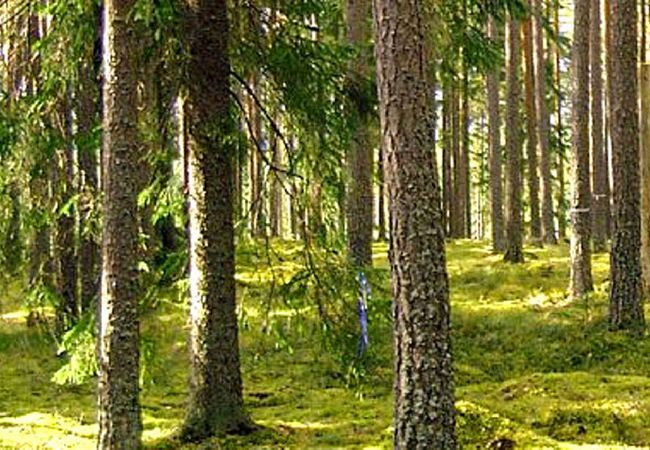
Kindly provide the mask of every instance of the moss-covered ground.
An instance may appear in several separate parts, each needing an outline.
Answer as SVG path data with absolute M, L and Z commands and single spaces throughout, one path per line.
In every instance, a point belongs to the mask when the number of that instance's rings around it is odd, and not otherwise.
M 605 449 L 650 448 L 650 338 L 607 331 L 608 255 L 595 255 L 593 266 L 596 290 L 589 298 L 571 302 L 565 295 L 568 279 L 568 250 L 565 245 L 543 249 L 526 248 L 527 263 L 519 266 L 504 264 L 486 243 L 462 241 L 448 245 L 448 262 L 451 280 L 459 442 L 462 448 L 528 448 Z M 276 244 L 273 252 L 247 249 L 238 256 L 242 364 L 247 408 L 260 429 L 245 437 L 223 437 L 185 448 L 390 448 L 392 411 L 390 327 L 387 321 L 370 342 L 376 363 L 351 384 L 338 356 L 301 322 L 312 320 L 276 306 L 268 312 L 265 299 L 277 293 L 281 275 L 299 269 L 302 261 L 294 245 Z M 94 379 L 77 386 L 60 386 L 50 382 L 54 373 L 66 360 L 58 356 L 55 343 L 40 327 L 27 327 L 20 284 L 9 286 L 0 302 L 0 448 L 94 449 L 96 433 Z M 143 321 L 146 363 L 141 399 L 143 408 L 145 445 L 156 448 L 178 448 L 173 436 L 184 415 L 187 373 L 186 338 L 186 308 L 163 296 L 156 309 L 146 314 Z M 375 246 L 374 301 L 387 303 L 390 293 L 385 244 Z M 267 255 L 272 254 L 273 268 L 268 266 Z

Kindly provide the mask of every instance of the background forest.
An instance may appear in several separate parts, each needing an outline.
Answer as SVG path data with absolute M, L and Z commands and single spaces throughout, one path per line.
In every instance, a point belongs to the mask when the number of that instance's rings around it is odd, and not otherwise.
M 0 0 L 0 448 L 493 448 L 650 448 L 650 351 L 643 300 L 650 292 L 650 64 L 646 63 L 649 6 L 644 0 L 406 0 Z

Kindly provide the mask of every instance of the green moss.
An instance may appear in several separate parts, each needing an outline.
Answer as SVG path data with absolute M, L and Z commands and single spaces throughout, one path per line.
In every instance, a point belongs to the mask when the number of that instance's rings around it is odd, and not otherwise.
M 573 303 L 565 296 L 568 279 L 568 248 L 563 245 L 543 249 L 526 248 L 527 263 L 520 265 L 504 264 L 485 242 L 456 241 L 447 246 L 451 279 L 459 436 L 462 448 L 495 448 L 510 441 L 517 448 L 614 449 L 650 447 L 650 342 L 647 338 L 608 331 L 606 322 L 608 255 L 595 255 L 593 268 L 597 291 L 587 298 Z M 392 355 L 390 337 L 389 275 L 385 244 L 375 246 L 371 324 L 374 332 L 367 365 L 341 365 L 355 352 L 356 338 L 354 329 L 336 342 L 351 346 L 347 353 L 323 341 L 312 298 L 283 299 L 278 287 L 304 268 L 300 245 L 276 241 L 269 247 L 248 242 L 241 245 L 238 260 L 242 361 L 246 404 L 259 429 L 249 436 L 221 437 L 185 448 L 391 448 L 392 386 Z M 49 380 L 65 359 L 56 357 L 56 344 L 37 328 L 25 327 L 26 312 L 19 308 L 22 292 L 20 284 L 13 285 L 3 300 L 0 328 L 0 448 L 94 448 L 96 430 L 94 380 L 76 387 L 55 385 Z M 146 315 L 142 326 L 149 361 L 141 395 L 147 446 L 154 448 L 179 448 L 173 437 L 184 416 L 187 377 L 186 328 L 187 305 L 176 302 L 170 293 L 170 299 L 159 303 L 159 309 Z M 355 310 L 343 310 L 354 327 Z M 351 371 L 356 371 L 352 388 L 347 388 Z

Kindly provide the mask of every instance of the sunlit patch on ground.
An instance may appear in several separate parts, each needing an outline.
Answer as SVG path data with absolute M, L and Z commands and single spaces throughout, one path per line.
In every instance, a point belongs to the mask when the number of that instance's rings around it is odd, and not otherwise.
M 488 243 L 462 240 L 448 245 L 460 448 L 505 448 L 504 444 L 524 449 L 650 449 L 650 342 L 648 338 L 607 331 L 608 254 L 594 255 L 593 267 L 596 291 L 584 300 L 568 299 L 568 249 L 565 245 L 542 249 L 527 247 L 525 265 L 505 264 Z M 390 290 L 386 243 L 374 245 L 373 308 L 383 303 L 385 310 L 370 309 L 369 324 L 379 326 L 369 348 L 367 372 L 353 372 L 348 359 L 313 330 L 323 326 L 316 318 L 317 307 L 310 297 L 296 304 L 283 298 L 277 287 L 304 268 L 300 245 L 273 242 L 241 245 L 238 257 L 238 286 L 242 369 L 248 410 L 260 428 L 249 436 L 218 437 L 202 445 L 180 447 L 173 438 L 185 415 L 187 374 L 187 304 L 171 298 L 160 302 L 159 310 L 147 314 L 143 321 L 143 334 L 147 347 L 142 393 L 145 445 L 154 448 L 307 448 L 391 449 L 392 385 L 391 323 L 378 320 L 380 312 L 390 319 Z M 57 355 L 57 346 L 41 327 L 26 327 L 27 312 L 20 308 L 21 290 L 18 282 L 8 290 L 0 310 L 0 448 L 95 449 L 95 379 L 79 386 L 56 386 L 50 380 L 67 358 Z M 354 331 L 343 339 L 350 344 L 349 355 L 355 355 L 357 338 Z M 355 308 L 350 309 L 350 322 L 356 324 Z M 349 296 L 354 299 L 356 291 L 352 286 Z

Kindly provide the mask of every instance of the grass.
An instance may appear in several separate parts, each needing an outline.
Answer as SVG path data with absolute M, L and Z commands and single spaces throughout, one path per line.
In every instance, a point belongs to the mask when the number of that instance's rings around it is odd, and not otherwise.
M 596 255 L 593 262 L 596 290 L 589 298 L 572 302 L 565 295 L 568 278 L 568 250 L 565 245 L 543 249 L 526 248 L 527 262 L 519 267 L 503 263 L 499 255 L 492 255 L 488 243 L 460 241 L 448 245 L 448 263 L 451 279 L 458 429 L 461 448 L 500 448 L 513 443 L 516 448 L 603 449 L 650 448 L 650 342 L 647 337 L 608 332 L 606 324 L 608 255 Z M 300 270 L 303 264 L 298 247 L 290 244 L 274 244 L 270 268 L 265 249 L 247 245 L 238 256 L 242 367 L 247 408 L 261 429 L 249 436 L 215 438 L 209 442 L 182 448 L 391 448 L 392 380 L 389 323 L 378 316 L 389 311 L 389 276 L 385 245 L 375 246 L 375 267 L 372 278 L 376 308 L 371 310 L 372 333 L 370 362 L 352 379 L 343 362 L 355 351 L 341 347 L 357 341 L 353 333 L 325 347 L 311 313 L 315 306 L 307 289 L 291 308 L 277 299 L 267 316 L 265 305 L 289 274 Z M 0 305 L 0 448 L 94 449 L 96 434 L 94 380 L 77 386 L 58 386 L 49 380 L 65 360 L 56 356 L 56 347 L 48 335 L 26 325 L 26 312 L 19 307 L 23 293 L 18 284 L 9 288 Z M 178 448 L 171 436 L 183 419 L 187 376 L 186 337 L 186 307 L 174 303 L 172 298 L 162 298 L 157 309 L 144 317 L 143 330 L 148 356 L 142 391 L 145 445 L 151 448 Z

